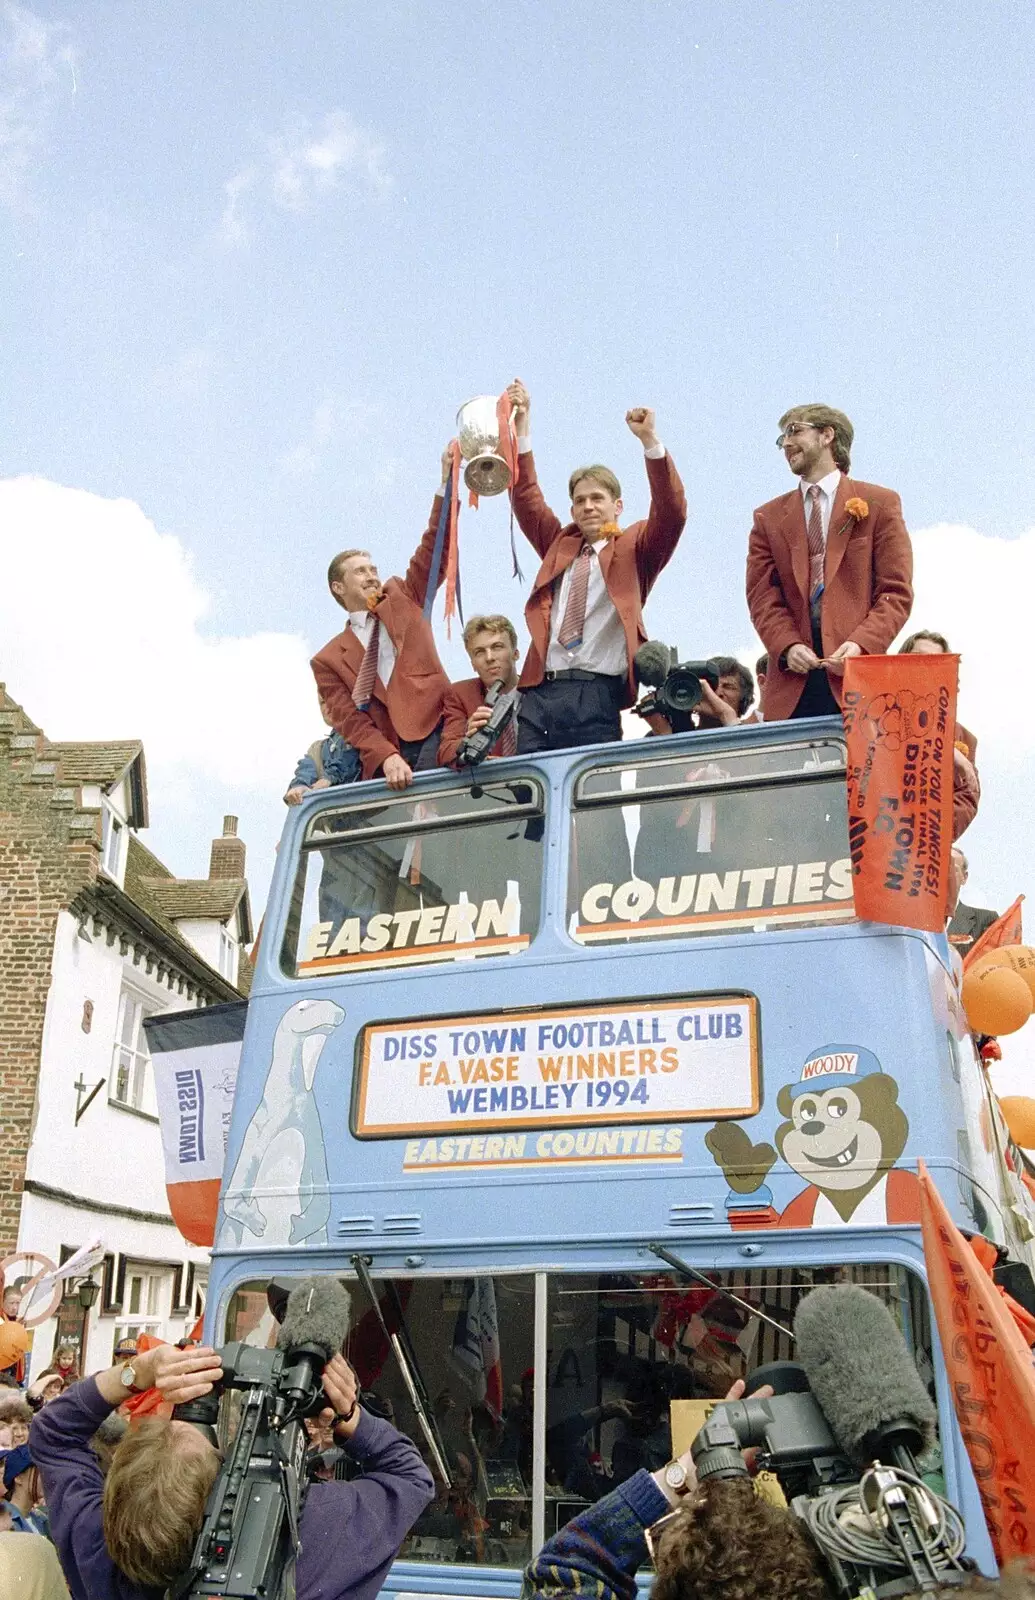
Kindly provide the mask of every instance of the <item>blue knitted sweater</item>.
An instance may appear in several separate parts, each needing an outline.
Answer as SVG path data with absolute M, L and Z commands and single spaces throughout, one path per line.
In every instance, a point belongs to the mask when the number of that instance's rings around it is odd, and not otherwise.
M 608 1495 L 564 1526 L 543 1548 L 525 1570 L 521 1600 L 531 1600 L 535 1596 L 581 1596 L 588 1600 L 633 1600 L 637 1590 L 635 1572 L 647 1556 L 644 1532 L 672 1509 L 648 1471 L 642 1469 Z

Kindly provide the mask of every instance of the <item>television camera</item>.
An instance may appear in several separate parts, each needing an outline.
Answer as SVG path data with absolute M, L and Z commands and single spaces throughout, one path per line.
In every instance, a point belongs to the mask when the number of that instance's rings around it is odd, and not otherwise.
M 936 1413 L 892 1316 L 874 1295 L 855 1285 L 816 1288 L 801 1301 L 793 1324 L 801 1364 L 779 1361 L 752 1374 L 752 1390 L 768 1384 L 778 1391 L 767 1399 L 754 1394 L 718 1404 L 690 1447 L 699 1482 L 747 1475 L 742 1450 L 757 1448 L 759 1466 L 774 1473 L 792 1511 L 805 1524 L 842 1600 L 885 1600 L 963 1582 L 969 1569 L 962 1558 L 966 1535 L 959 1512 L 924 1482 L 916 1458 L 933 1441 Z

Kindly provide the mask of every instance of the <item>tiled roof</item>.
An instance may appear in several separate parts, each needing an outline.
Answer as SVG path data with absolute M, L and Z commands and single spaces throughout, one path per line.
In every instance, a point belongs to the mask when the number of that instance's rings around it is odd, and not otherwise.
M 120 739 L 111 744 L 57 743 L 47 739 L 47 754 L 59 762 L 59 774 L 67 783 L 98 783 L 105 789 L 122 777 L 130 763 L 143 754 L 144 748 L 139 739 Z
M 214 918 L 225 921 L 234 915 L 245 892 L 245 883 L 241 880 L 187 880 L 156 878 L 144 878 L 141 882 L 145 891 L 166 917 L 171 919 Z
M 58 783 L 81 785 L 95 784 L 108 791 L 132 770 L 131 780 L 132 799 L 130 821 L 134 827 L 146 827 L 148 819 L 145 762 L 142 742 L 138 740 L 102 742 L 46 742 L 42 758 L 58 761 Z
M 191 944 L 182 935 L 174 919 L 180 917 L 218 917 L 221 921 L 233 916 L 246 890 L 245 883 L 222 880 L 213 883 L 206 880 L 177 880 L 159 859 L 131 832 L 128 842 L 124 893 L 133 902 L 179 946 L 197 960 L 201 959 Z

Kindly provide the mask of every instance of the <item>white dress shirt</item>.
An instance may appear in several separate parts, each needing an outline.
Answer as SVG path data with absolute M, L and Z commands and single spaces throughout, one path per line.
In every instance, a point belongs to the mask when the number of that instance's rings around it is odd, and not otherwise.
M 391 678 L 396 658 L 395 646 L 390 637 L 386 626 L 383 621 L 379 631 L 378 650 L 378 664 L 377 675 L 386 688 Z M 349 626 L 358 639 L 365 653 L 369 640 L 374 621 L 374 613 L 366 611 L 349 612 Z
M 842 476 L 841 470 L 836 468 L 814 485 L 804 480 L 800 480 L 800 489 L 803 497 L 805 518 L 807 528 L 811 506 L 808 495 L 811 488 L 818 487 L 821 492 L 819 500 L 824 546 L 827 538 L 832 507 Z
M 574 562 L 567 567 L 555 587 L 550 619 L 550 636 L 545 665 L 546 671 L 562 671 L 575 669 L 624 678 L 628 670 L 628 652 L 623 624 L 608 591 L 599 559 L 599 552 L 605 541 L 600 539 L 591 545 L 592 555 L 588 577 L 586 613 L 582 640 L 573 650 L 564 646 L 557 640 L 572 583 Z M 659 444 L 645 451 L 647 459 L 662 459 L 666 453 L 665 445 Z M 518 439 L 519 455 L 531 452 L 530 435 Z

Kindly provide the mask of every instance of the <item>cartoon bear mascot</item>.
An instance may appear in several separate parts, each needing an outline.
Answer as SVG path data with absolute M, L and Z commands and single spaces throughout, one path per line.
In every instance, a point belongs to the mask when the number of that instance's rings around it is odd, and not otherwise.
M 858 1046 L 833 1044 L 809 1055 L 798 1082 L 780 1088 L 776 1106 L 785 1119 L 775 1132 L 775 1145 L 754 1145 L 745 1129 L 734 1122 L 717 1123 L 705 1136 L 706 1145 L 731 1186 L 726 1208 L 732 1228 L 859 1226 L 919 1223 L 919 1184 L 914 1172 L 894 1166 L 906 1146 L 909 1122 L 898 1104 L 898 1083 L 884 1071 L 873 1052 Z M 772 1195 L 765 1182 L 777 1159 L 777 1155 L 808 1184 L 778 1215 L 772 1205 Z

